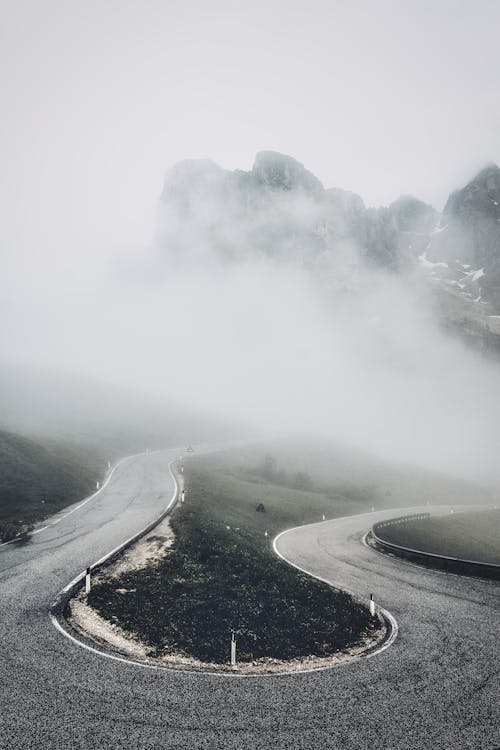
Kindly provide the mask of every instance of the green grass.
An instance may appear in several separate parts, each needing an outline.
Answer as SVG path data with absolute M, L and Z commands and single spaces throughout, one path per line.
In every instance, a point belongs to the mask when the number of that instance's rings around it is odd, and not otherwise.
M 140 637 L 155 655 L 182 652 L 206 662 L 224 663 L 228 661 L 230 631 L 237 631 L 239 661 L 270 657 L 284 659 L 308 655 L 326 656 L 353 645 L 380 626 L 365 608 L 349 596 L 295 570 L 275 556 L 271 548 L 272 537 L 280 529 L 317 518 L 324 502 L 324 495 L 275 485 L 265 481 L 253 481 L 206 467 L 209 460 L 196 460 L 187 472 L 186 502 L 177 508 L 172 518 L 176 539 L 173 551 L 159 564 L 106 580 L 92 589 L 88 601 L 101 615 Z M 265 513 L 256 513 L 257 500 L 265 502 Z M 255 466 L 255 476 L 259 477 L 260 467 Z M 304 501 L 315 497 L 315 505 Z
M 500 509 L 470 513 L 457 513 L 415 521 L 410 521 L 403 524 L 383 527 L 377 532 L 381 539 L 396 544 L 421 551 L 450 557 L 487 563 L 500 564 Z
M 1 470 L 0 493 L 0 541 L 12 539 L 29 530 L 35 522 L 53 513 L 87 495 L 95 489 L 97 478 L 102 476 L 105 466 L 94 452 L 74 446 L 63 445 L 53 440 L 35 441 L 10 432 L 0 431 L 0 464 Z

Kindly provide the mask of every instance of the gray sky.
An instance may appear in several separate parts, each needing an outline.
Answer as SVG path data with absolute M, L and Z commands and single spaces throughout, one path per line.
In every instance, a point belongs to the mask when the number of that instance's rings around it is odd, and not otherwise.
M 178 159 L 208 156 L 228 168 L 250 169 L 256 150 L 273 149 L 294 155 L 328 186 L 339 186 L 359 192 L 369 205 L 385 204 L 407 191 L 441 207 L 450 190 L 460 185 L 488 160 L 500 160 L 500 98 L 498 94 L 497 35 L 500 19 L 500 4 L 494 0 L 355 1 L 325 0 L 196 0 L 86 0 L 1 0 L 0 50 L 2 171 L 0 197 L 4 210 L 3 241 L 17 252 L 60 247 L 65 255 L 76 240 L 99 253 L 110 246 L 137 245 L 150 240 L 156 202 L 165 170 Z

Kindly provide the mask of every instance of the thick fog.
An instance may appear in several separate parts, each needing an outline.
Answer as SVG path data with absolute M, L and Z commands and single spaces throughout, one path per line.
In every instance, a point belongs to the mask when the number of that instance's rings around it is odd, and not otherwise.
M 465 183 L 486 160 L 498 159 L 496 81 L 490 56 L 496 49 L 494 4 L 480 3 L 490 22 L 472 4 L 434 3 L 402 14 L 400 3 L 368 3 L 258 4 L 262 18 L 246 4 L 206 4 L 188 3 L 192 13 L 155 3 L 91 3 L 80 7 L 46 3 L 41 28 L 39 5 L 20 3 L 32 12 L 23 28 L 20 9 L 9 7 L 4 54 L 3 78 L 8 80 L 8 116 L 3 124 L 5 157 L 2 193 L 6 217 L 2 227 L 1 340 L 3 362 L 45 367 L 128 387 L 157 399 L 210 411 L 249 424 L 254 434 L 320 434 L 393 458 L 479 479 L 499 477 L 496 437 L 500 414 L 500 367 L 441 331 L 431 289 L 416 272 L 397 274 L 370 266 L 357 243 L 340 242 L 328 255 L 311 263 L 310 237 L 296 238 L 316 217 L 309 201 L 261 207 L 258 226 L 278 227 L 272 252 L 262 253 L 262 239 L 255 240 L 251 216 L 242 220 L 230 199 L 197 202 L 195 224 L 162 212 L 157 232 L 155 214 L 164 172 L 182 157 L 201 156 L 221 162 L 224 167 L 248 169 L 260 147 L 278 148 L 300 159 L 326 184 L 360 192 L 369 204 L 386 203 L 409 191 L 441 208 L 451 190 Z M 213 252 L 213 224 L 223 227 L 222 252 Z M 293 223 L 293 242 L 282 239 L 283 220 Z
M 431 294 L 423 282 L 410 275 L 402 277 L 365 267 L 353 247 L 350 260 L 356 267 L 347 280 L 343 271 L 309 269 L 299 262 L 253 256 L 250 247 L 246 259 L 220 260 L 210 253 L 210 239 L 198 235 L 192 256 L 181 261 L 161 246 L 99 264 L 76 276 L 56 274 L 40 289 L 27 277 L 24 297 L 13 294 L 3 302 L 10 307 L 10 320 L 4 331 L 4 350 L 8 359 L 57 368 L 129 387 L 159 399 L 198 408 L 249 423 L 258 434 L 321 434 L 388 457 L 483 479 L 497 472 L 496 430 L 500 414 L 500 383 L 498 367 L 438 330 Z M 238 226 L 232 232 L 237 249 Z M 188 243 L 195 241 L 187 225 Z

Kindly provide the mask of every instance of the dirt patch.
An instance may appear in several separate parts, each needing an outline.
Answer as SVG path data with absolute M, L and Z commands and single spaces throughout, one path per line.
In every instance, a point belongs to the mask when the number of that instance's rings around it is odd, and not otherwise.
M 147 648 L 133 637 L 118 626 L 104 619 L 92 608 L 86 602 L 86 596 L 81 591 L 78 596 L 71 601 L 69 622 L 76 631 L 99 644 L 110 648 L 134 659 L 145 659 L 147 655 Z
M 162 521 L 148 534 L 130 547 L 111 565 L 104 569 L 103 573 L 96 576 L 96 581 L 105 578 L 107 579 L 117 577 L 123 573 L 141 569 L 150 564 L 154 564 L 167 555 L 169 550 L 173 543 L 174 539 L 174 534 L 169 521 L 168 517 Z

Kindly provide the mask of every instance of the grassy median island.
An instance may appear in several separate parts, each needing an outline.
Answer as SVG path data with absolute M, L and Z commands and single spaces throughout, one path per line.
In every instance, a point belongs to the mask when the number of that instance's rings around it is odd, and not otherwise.
M 170 553 L 157 563 L 97 583 L 89 594 L 88 601 L 103 617 L 136 636 L 150 648 L 151 655 L 184 654 L 204 662 L 228 663 L 230 631 L 237 631 L 238 661 L 251 661 L 264 657 L 286 660 L 304 656 L 327 656 L 360 643 L 380 629 L 379 620 L 371 617 L 367 608 L 353 600 L 350 596 L 297 571 L 276 557 L 271 547 L 271 539 L 278 530 L 309 520 L 316 520 L 325 500 L 322 493 L 314 493 L 304 473 L 297 472 L 289 477 L 292 487 L 273 485 L 273 502 L 260 512 L 255 511 L 260 497 L 269 491 L 269 483 L 262 476 L 253 483 L 218 471 L 209 470 L 196 461 L 186 472 L 186 502 L 178 506 L 171 520 L 176 539 Z M 263 473 L 267 467 L 264 463 L 255 474 Z
M 377 532 L 383 540 L 413 549 L 460 559 L 500 565 L 500 510 L 482 511 L 450 514 L 440 517 L 433 517 L 408 522 L 403 524 L 383 527 Z

